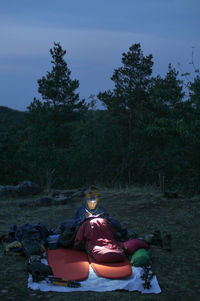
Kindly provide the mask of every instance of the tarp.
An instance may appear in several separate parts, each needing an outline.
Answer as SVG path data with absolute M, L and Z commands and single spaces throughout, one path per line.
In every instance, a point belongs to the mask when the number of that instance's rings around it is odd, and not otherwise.
M 35 290 L 39 290 L 45 292 L 51 291 L 60 292 L 68 292 L 87 291 L 102 292 L 120 290 L 134 291 L 138 291 L 142 293 L 148 293 L 146 294 L 152 293 L 157 294 L 162 293 L 156 277 L 155 275 L 151 281 L 151 289 L 144 289 L 143 284 L 141 277 L 142 273 L 143 273 L 143 269 L 139 267 L 132 267 L 132 275 L 129 277 L 121 280 L 117 279 L 113 280 L 114 279 L 109 279 L 98 277 L 90 265 L 89 276 L 86 280 L 80 282 L 81 286 L 77 288 L 73 288 L 61 286 L 57 286 L 47 282 L 46 280 L 39 282 L 33 282 L 30 274 L 28 280 L 28 288 Z M 44 258 L 42 261 L 47 264 L 47 262 Z

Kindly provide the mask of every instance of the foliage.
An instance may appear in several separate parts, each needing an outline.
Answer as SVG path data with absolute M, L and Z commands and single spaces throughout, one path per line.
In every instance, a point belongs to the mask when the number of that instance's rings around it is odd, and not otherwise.
M 53 183 L 59 183 L 61 175 L 67 174 L 70 160 L 68 153 L 70 151 L 72 140 L 72 133 L 74 122 L 78 121 L 86 108 L 85 104 L 85 100 L 79 100 L 79 94 L 75 92 L 79 85 L 78 80 L 72 80 L 70 76 L 71 72 L 68 67 L 64 59 L 66 52 L 59 43 L 54 43 L 54 48 L 49 50 L 52 57 L 51 62 L 53 66 L 51 72 L 47 72 L 47 75 L 38 80 L 38 91 L 42 96 L 42 101 L 35 98 L 28 108 L 30 116 L 30 124 L 31 126 L 27 134 L 28 139 L 31 146 L 32 159 L 36 170 L 39 165 L 40 167 L 37 174 L 37 181 L 40 177 L 40 183 L 45 178 L 48 183 L 52 182 L 52 177 L 56 178 Z
M 71 79 L 71 73 L 64 58 L 66 52 L 59 43 L 54 43 L 54 47 L 50 51 L 52 59 L 52 70 L 38 80 L 38 91 L 41 95 L 41 100 L 35 98 L 30 104 L 26 113 L 0 107 L 0 162 L 1 166 L 0 177 L 0 185 L 15 184 L 28 179 L 47 187 L 75 187 L 93 184 L 102 184 L 108 186 L 145 185 L 158 184 L 158 173 L 164 174 L 167 188 L 183 191 L 194 194 L 200 192 L 200 113 L 200 80 L 199 73 L 185 86 L 177 71 L 169 64 L 168 70 L 165 76 L 152 77 L 153 59 L 152 54 L 145 56 L 139 44 L 133 44 L 126 53 L 122 53 L 121 66 L 115 69 L 111 78 L 114 84 L 113 90 L 99 92 L 97 97 L 105 107 L 105 110 L 95 109 L 96 100 L 94 95 L 89 98 L 90 103 L 86 105 L 85 100 L 80 100 L 77 91 L 80 81 Z
M 147 110 L 148 102 L 149 88 L 151 80 L 150 78 L 152 71 L 153 62 L 152 61 L 152 55 L 144 56 L 140 44 L 134 44 L 129 49 L 128 53 L 122 53 L 122 67 L 115 69 L 112 77 L 111 78 L 114 83 L 114 87 L 113 91 L 107 91 L 98 94 L 98 99 L 105 104 L 113 119 L 118 135 L 118 147 L 115 149 L 118 154 L 118 169 L 115 177 L 115 181 L 124 181 L 124 178 L 130 184 L 133 180 L 137 181 L 138 164 L 141 160 L 141 134 L 144 124 L 145 114 Z

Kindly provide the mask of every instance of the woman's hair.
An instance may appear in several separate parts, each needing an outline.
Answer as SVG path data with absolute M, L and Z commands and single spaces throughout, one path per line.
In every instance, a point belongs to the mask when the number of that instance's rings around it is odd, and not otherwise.
M 98 190 L 96 186 L 93 185 L 91 186 L 85 190 L 85 195 L 86 199 L 91 199 L 95 198 L 95 200 L 98 196 Z

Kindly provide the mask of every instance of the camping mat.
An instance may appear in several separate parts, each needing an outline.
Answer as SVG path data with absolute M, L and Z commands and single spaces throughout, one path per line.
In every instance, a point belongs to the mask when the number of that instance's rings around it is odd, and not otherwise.
M 65 292 L 90 291 L 101 292 L 119 290 L 123 289 L 129 291 L 138 291 L 142 293 L 152 293 L 157 294 L 161 292 L 161 290 L 155 275 L 151 281 L 151 289 L 144 289 L 141 278 L 142 273 L 143 269 L 139 267 L 132 267 L 132 275 L 125 279 L 117 279 L 115 280 L 98 277 L 90 265 L 89 272 L 89 277 L 85 280 L 80 282 L 81 286 L 77 288 L 73 288 L 61 286 L 57 286 L 47 282 L 46 280 L 39 282 L 32 282 L 32 274 L 29 274 L 28 281 L 28 288 L 35 290 L 39 290 L 45 292 L 52 291 L 61 292 Z M 47 260 L 43 259 L 42 258 L 42 262 L 47 264 Z
M 86 253 L 82 251 L 72 250 L 73 249 L 57 248 L 59 249 L 51 250 L 47 249 L 47 257 L 48 263 L 52 270 L 55 277 L 58 277 L 69 280 L 76 280 L 78 281 L 83 280 L 87 278 L 89 274 L 89 266 L 88 257 Z
M 131 266 L 128 258 L 126 258 L 126 260 L 122 262 L 104 263 L 99 263 L 89 256 L 89 261 L 92 267 L 98 276 L 101 277 L 112 279 L 119 279 L 126 278 L 130 276 L 131 276 L 132 272 Z

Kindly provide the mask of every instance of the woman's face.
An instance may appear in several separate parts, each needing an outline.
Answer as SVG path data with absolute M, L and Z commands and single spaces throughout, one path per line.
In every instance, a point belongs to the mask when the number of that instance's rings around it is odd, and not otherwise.
M 88 199 L 90 200 L 87 200 L 87 204 L 89 209 L 92 210 L 96 208 L 98 201 L 97 197 L 96 199 L 92 200 Z
M 87 205 L 90 210 L 94 210 L 96 208 L 98 201 L 98 191 L 96 190 L 87 190 L 85 193 L 85 194 Z

